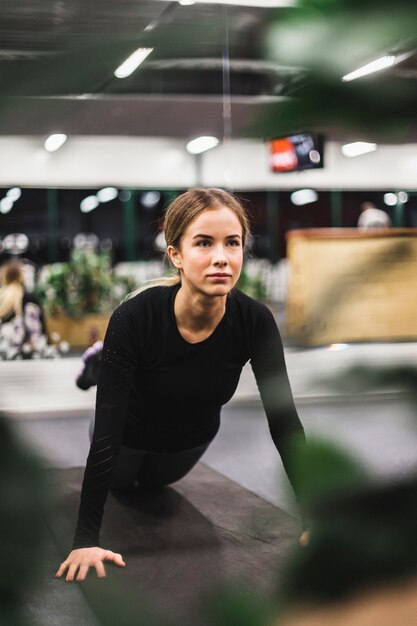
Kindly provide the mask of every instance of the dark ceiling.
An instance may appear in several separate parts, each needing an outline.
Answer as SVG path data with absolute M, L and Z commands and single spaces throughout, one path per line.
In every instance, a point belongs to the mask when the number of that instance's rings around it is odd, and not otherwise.
M 0 135 L 46 135 L 53 132 L 64 132 L 70 135 L 162 136 L 188 138 L 202 134 L 241 137 L 258 136 L 253 122 L 274 102 L 273 115 L 297 92 L 305 77 L 304 70 L 272 63 L 265 48 L 269 26 L 280 22 L 283 10 L 205 3 L 183 6 L 178 1 L 142 0 L 1 0 L 0 39 Z M 129 78 L 119 79 L 112 74 L 121 62 L 138 47 L 151 47 L 155 50 Z M 402 79 L 401 86 L 414 89 L 417 76 L 415 55 L 389 72 Z M 335 47 L 334 43 L 320 48 L 320 53 L 332 57 Z M 329 121 L 329 132 L 335 132 Z
M 232 105 L 232 131 L 234 136 L 250 135 L 249 125 L 267 102 L 278 100 L 290 93 L 300 76 L 294 69 L 279 67 L 264 60 L 264 32 L 272 11 L 264 8 L 201 4 L 183 6 L 178 3 L 154 0 L 2 0 L 0 30 L 0 135 L 48 134 L 57 131 L 75 135 L 127 135 L 189 137 L 201 134 L 224 135 L 223 117 L 230 93 Z M 153 47 L 154 51 L 133 75 L 125 79 L 114 78 L 113 71 L 137 47 Z

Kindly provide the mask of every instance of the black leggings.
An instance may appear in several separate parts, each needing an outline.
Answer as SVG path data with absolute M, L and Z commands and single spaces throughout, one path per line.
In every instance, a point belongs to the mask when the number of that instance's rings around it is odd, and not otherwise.
M 210 441 L 198 447 L 174 453 L 163 453 L 142 451 L 122 445 L 117 458 L 112 480 L 111 488 L 116 490 L 131 489 L 137 481 L 141 487 L 156 488 L 176 482 L 187 474 L 199 460 L 212 441 Z M 89 424 L 89 437 L 91 443 L 94 427 L 94 418 Z
M 162 453 L 141 451 L 122 445 L 117 459 L 112 481 L 112 489 L 131 489 L 137 481 L 140 486 L 147 488 L 156 488 L 176 482 L 187 474 L 194 466 L 205 452 L 211 442 L 195 448 L 173 453 Z

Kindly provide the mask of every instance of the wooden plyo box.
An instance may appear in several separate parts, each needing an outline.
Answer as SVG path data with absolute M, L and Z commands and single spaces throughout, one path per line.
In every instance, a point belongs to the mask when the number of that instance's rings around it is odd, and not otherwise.
M 51 317 L 47 316 L 46 321 L 47 328 L 50 338 L 55 333 L 59 336 L 59 340 L 67 341 L 72 348 L 85 348 L 89 346 L 98 339 L 103 340 L 109 321 L 109 315 L 95 315 L 91 314 L 79 319 L 75 319 L 62 315 L 58 317 Z
M 286 335 L 299 345 L 321 345 L 344 342 L 388 340 L 417 340 L 417 229 L 392 229 L 361 231 L 357 229 L 307 229 L 288 233 L 288 256 L 290 271 L 287 316 Z

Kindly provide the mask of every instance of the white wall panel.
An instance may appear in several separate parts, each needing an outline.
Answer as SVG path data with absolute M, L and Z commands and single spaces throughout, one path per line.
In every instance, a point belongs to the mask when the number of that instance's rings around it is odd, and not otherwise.
M 121 187 L 164 188 L 180 189 L 200 184 L 208 186 L 225 186 L 241 190 L 290 189 L 305 187 L 320 189 L 417 189 L 417 144 L 379 146 L 376 152 L 350 159 L 342 156 L 339 144 L 330 142 L 325 145 L 325 168 L 321 170 L 310 170 L 289 174 L 273 173 L 269 171 L 267 146 L 261 141 L 236 140 L 217 147 L 200 156 L 201 168 L 196 168 L 196 158 L 185 152 L 185 141 L 173 139 L 130 137 L 70 137 L 65 145 L 55 153 L 46 153 L 43 147 L 43 137 L 1 137 L 0 142 L 0 186 L 69 187 L 96 187 L 110 185 Z
M 229 180 L 234 188 L 243 190 L 256 189 L 291 189 L 305 187 L 312 187 L 318 189 L 417 189 L 417 144 L 412 144 L 379 146 L 377 151 L 353 158 L 342 156 L 340 144 L 329 142 L 325 145 L 325 168 L 289 173 L 274 173 L 269 171 L 267 147 L 263 143 L 237 140 L 226 146 L 219 146 L 205 154 L 202 178 L 203 184 L 210 186 Z
M 22 138 L 4 137 L 0 139 L 0 186 L 15 185 L 41 187 L 96 187 L 108 185 L 127 187 L 185 188 L 193 185 L 195 180 L 195 159 L 184 150 L 184 142 L 172 139 L 111 137 L 71 137 L 57 152 L 47 153 L 43 148 L 43 138 L 33 137 Z

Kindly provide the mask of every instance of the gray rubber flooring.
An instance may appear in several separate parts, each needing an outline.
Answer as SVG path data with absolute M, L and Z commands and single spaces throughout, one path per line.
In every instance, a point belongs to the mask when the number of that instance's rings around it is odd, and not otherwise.
M 102 544 L 122 553 L 127 564 L 126 569 L 107 567 L 108 578 L 94 582 L 94 576 L 84 584 L 70 583 L 53 577 L 56 566 L 67 554 L 75 525 L 82 474 L 82 469 L 51 470 L 59 494 L 51 518 L 47 521 L 48 531 L 44 573 L 37 586 L 27 597 L 26 614 L 32 622 L 43 626 L 124 624 L 123 613 L 127 610 L 140 619 L 144 601 L 150 613 L 168 617 L 171 624 L 206 624 L 208 614 L 204 607 L 210 589 L 219 589 L 226 583 L 244 585 L 266 592 L 278 581 L 280 568 L 297 542 L 301 529 L 292 517 L 200 462 L 183 480 L 157 493 L 133 492 L 108 496 L 102 531 Z M 119 606 L 119 618 L 112 622 L 104 614 L 103 595 L 110 595 Z M 133 626 L 144 622 L 125 621 Z M 117 605 L 110 609 L 117 613 Z M 135 609 L 128 608 L 133 602 Z

